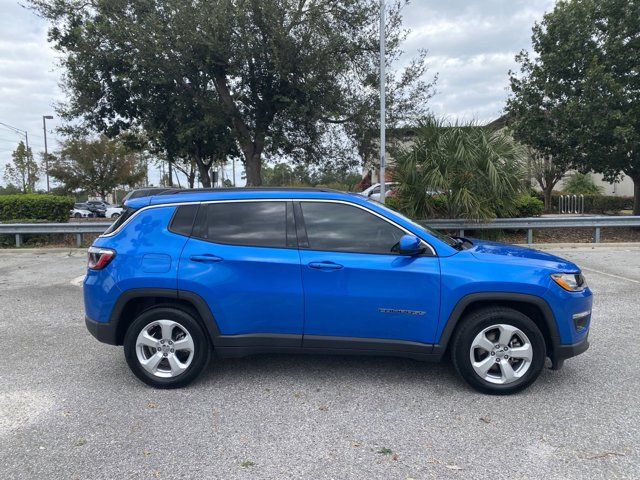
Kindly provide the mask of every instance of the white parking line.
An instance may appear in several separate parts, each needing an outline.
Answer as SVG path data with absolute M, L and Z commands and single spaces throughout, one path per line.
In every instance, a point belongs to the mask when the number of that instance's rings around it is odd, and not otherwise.
M 77 286 L 81 286 L 85 278 L 85 275 L 80 275 L 80 276 L 73 278 L 70 282 L 72 285 Z
M 640 281 L 638 280 L 633 279 L 613 274 L 585 267 L 582 267 L 582 270 L 584 270 L 592 272 L 611 277 L 622 280 L 628 281 L 634 283 L 640 284 Z

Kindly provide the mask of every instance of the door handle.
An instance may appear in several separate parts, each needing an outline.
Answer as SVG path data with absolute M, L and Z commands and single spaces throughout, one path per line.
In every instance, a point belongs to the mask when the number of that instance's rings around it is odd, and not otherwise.
M 312 262 L 307 265 L 311 268 L 323 270 L 335 270 L 342 269 L 343 267 L 344 266 L 333 262 Z
M 195 262 L 204 263 L 213 263 L 220 262 L 224 259 L 222 258 L 214 255 L 208 254 L 205 254 L 201 255 L 194 255 L 190 256 L 190 260 Z

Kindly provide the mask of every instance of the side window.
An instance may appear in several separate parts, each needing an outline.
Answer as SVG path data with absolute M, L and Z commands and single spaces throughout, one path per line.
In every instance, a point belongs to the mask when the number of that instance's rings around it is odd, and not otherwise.
M 198 210 L 199 204 L 193 204 L 191 205 L 184 205 L 177 207 L 176 211 L 171 221 L 169 228 L 170 231 L 179 235 L 190 236 L 192 231 L 195 216 Z
M 403 235 L 403 231 L 386 221 L 362 209 L 345 204 L 325 202 L 301 202 L 302 210 L 310 249 L 316 250 L 363 253 L 391 254 L 393 248 Z
M 287 211 L 286 202 L 255 201 L 257 202 L 223 202 L 200 205 L 193 236 L 216 243 L 236 245 L 257 246 L 281 248 L 287 247 Z

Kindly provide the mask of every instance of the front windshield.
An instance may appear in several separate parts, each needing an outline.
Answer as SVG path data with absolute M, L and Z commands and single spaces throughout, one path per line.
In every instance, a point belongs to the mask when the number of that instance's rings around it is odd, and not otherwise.
M 396 210 L 386 205 L 371 199 L 368 200 L 374 203 L 379 207 L 401 218 L 407 222 L 414 226 L 418 229 L 424 231 L 429 234 L 437 238 L 452 247 L 456 247 L 460 244 L 455 239 L 436 230 L 432 229 L 413 220 Z

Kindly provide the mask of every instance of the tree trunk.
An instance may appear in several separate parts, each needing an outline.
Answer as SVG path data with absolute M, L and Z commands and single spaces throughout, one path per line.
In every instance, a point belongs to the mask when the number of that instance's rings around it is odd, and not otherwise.
M 210 168 L 205 164 L 202 161 L 196 160 L 200 181 L 204 188 L 211 188 L 211 180 L 209 174 Z
M 245 160 L 246 180 L 246 186 L 250 187 L 255 186 L 262 186 L 261 169 L 261 159 L 259 155 L 257 157 L 254 155 Z
M 552 210 L 552 193 L 554 186 L 553 184 L 547 184 L 543 190 L 545 212 L 549 214 Z
M 633 181 L 634 185 L 634 196 L 633 211 L 633 215 L 640 215 L 640 175 L 631 177 Z

